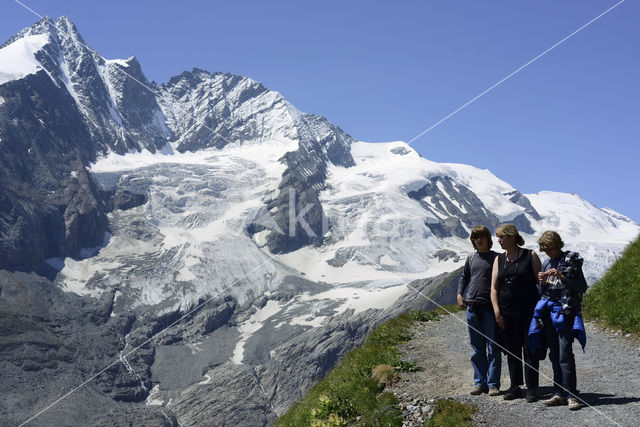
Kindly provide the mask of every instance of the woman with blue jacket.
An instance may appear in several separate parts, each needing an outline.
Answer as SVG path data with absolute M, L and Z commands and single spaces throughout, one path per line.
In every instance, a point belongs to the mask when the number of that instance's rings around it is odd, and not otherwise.
M 576 322 L 581 325 L 581 309 L 582 295 L 587 289 L 587 284 L 582 271 L 582 259 L 577 252 L 561 251 L 564 244 L 559 234 L 554 231 L 545 231 L 538 240 L 539 248 L 549 257 L 542 266 L 542 270 L 538 275 L 542 290 L 542 302 L 546 302 L 553 307 L 554 320 L 551 312 L 547 310 L 540 316 L 543 326 L 544 341 L 549 349 L 549 357 L 553 369 L 555 394 L 549 399 L 542 402 L 548 406 L 555 406 L 568 405 L 569 409 L 574 410 L 580 409 L 581 405 L 577 398 L 577 386 L 575 361 L 572 346 L 573 341 L 576 334 Z

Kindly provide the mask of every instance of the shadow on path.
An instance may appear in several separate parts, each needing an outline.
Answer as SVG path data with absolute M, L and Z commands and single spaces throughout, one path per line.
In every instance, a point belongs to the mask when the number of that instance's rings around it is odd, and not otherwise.
M 600 393 L 580 393 L 579 396 L 581 400 L 583 400 L 592 406 L 613 405 L 623 405 L 631 403 L 640 402 L 640 397 L 618 397 L 614 394 Z M 538 396 L 540 400 L 548 399 L 555 394 L 555 389 L 550 386 L 543 386 L 538 388 Z
M 623 405 L 636 402 L 640 402 L 640 397 L 617 397 L 613 394 L 597 393 L 584 393 L 580 394 L 580 398 L 587 402 L 590 406 L 615 405 Z

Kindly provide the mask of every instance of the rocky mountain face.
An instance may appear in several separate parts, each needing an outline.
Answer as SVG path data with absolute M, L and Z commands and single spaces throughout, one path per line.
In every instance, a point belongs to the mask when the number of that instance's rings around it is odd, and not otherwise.
M 43 272 L 45 259 L 57 255 L 78 255 L 80 248 L 102 245 L 107 227 L 103 198 L 85 167 L 96 155 L 88 143 L 91 137 L 70 95 L 54 83 L 44 70 L 25 78 L 0 85 L 0 92 L 3 102 L 0 106 L 0 148 L 2 155 L 0 163 L 0 265 L 4 269 Z
M 289 252 L 310 244 L 321 245 L 323 213 L 318 193 L 324 188 L 327 164 L 346 167 L 353 165 L 349 148 L 352 138 L 322 117 L 299 112 L 277 92 L 270 91 L 259 83 L 243 77 L 194 69 L 171 79 L 161 87 L 160 103 L 167 115 L 169 126 L 180 136 L 174 144 L 177 151 L 195 151 L 210 147 L 222 149 L 233 141 L 249 141 L 263 143 L 282 140 L 297 141 L 297 149 L 285 152 L 280 160 L 286 165 L 280 184 L 280 191 L 264 204 L 278 227 L 278 231 L 272 230 L 267 238 L 269 249 L 274 253 Z M 308 203 L 314 207 L 306 215 L 306 222 L 314 233 L 306 233 L 297 222 L 295 230 L 289 230 L 289 192 L 291 188 L 298 197 L 295 207 L 299 213 Z M 250 232 L 257 232 L 266 229 L 257 224 Z
M 71 21 L 64 17 L 55 21 L 44 19 L 10 39 L 1 47 L 7 47 L 26 38 L 44 37 L 46 43 L 32 54 L 41 66 L 36 73 L 0 84 L 1 105 L 0 148 L 3 154 L 0 164 L 0 192 L 2 196 L 0 223 L 0 268 L 45 272 L 44 259 L 54 256 L 78 256 L 81 248 L 103 245 L 107 228 L 105 200 L 86 171 L 86 166 L 100 153 L 146 149 L 154 151 L 164 146 L 171 133 L 164 123 L 164 117 L 156 101 L 155 95 L 128 76 L 118 72 L 119 67 L 139 81 L 147 83 L 135 58 L 124 61 L 107 61 L 87 47 Z
M 322 117 L 300 112 L 279 94 L 246 77 L 193 69 L 158 85 L 148 82 L 136 59 L 107 60 L 87 46 L 70 19 L 44 19 L 10 39 L 0 49 L 0 229 L 0 373 L 0 420 L 10 426 L 32 419 L 34 425 L 115 425 L 128 423 L 154 425 L 267 425 L 290 406 L 378 323 L 408 309 L 424 309 L 455 301 L 456 272 L 470 249 L 469 230 L 478 223 L 493 229 L 505 222 L 515 223 L 531 247 L 537 234 L 549 228 L 558 230 L 572 248 L 583 253 L 588 281 L 595 281 L 640 229 L 631 220 L 608 209 L 598 209 L 576 195 L 544 192 L 525 195 L 490 173 L 470 166 L 429 162 L 403 142 L 369 144 L 358 141 Z M 79 391 L 55 402 L 81 384 Z M 416 288 L 433 301 L 416 295 Z

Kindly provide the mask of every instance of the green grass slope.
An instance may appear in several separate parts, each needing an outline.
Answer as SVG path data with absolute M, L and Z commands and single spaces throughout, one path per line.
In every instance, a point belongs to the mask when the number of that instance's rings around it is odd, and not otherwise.
M 384 388 L 372 378 L 372 369 L 379 365 L 391 365 L 402 371 L 411 371 L 419 368 L 414 362 L 402 360 L 396 346 L 411 339 L 410 330 L 413 323 L 419 321 L 437 321 L 445 311 L 440 309 L 429 312 L 415 311 L 403 314 L 382 324 L 369 335 L 362 346 L 351 351 L 343 359 L 328 375 L 308 392 L 303 399 L 276 421 L 275 426 L 345 426 L 349 425 L 368 426 L 402 426 L 402 414 L 398 406 L 399 401 L 393 394 L 384 392 Z M 446 306 L 447 311 L 457 311 L 457 306 Z
M 600 321 L 608 326 L 628 332 L 640 335 L 640 236 L 627 247 L 620 258 L 615 262 L 601 279 L 589 289 L 584 298 L 583 311 L 586 318 L 592 320 Z

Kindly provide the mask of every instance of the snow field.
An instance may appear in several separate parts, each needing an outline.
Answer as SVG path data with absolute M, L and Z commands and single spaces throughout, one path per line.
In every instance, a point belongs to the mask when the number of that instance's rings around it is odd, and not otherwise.
M 49 36 L 42 34 L 36 35 L 29 35 L 19 39 L 0 50 L 0 84 L 21 78 L 27 75 L 32 74 L 43 68 L 39 61 L 35 57 L 35 53 L 44 47 L 49 41 Z

